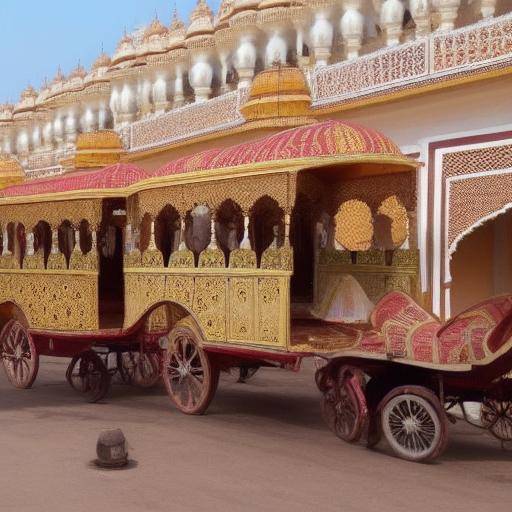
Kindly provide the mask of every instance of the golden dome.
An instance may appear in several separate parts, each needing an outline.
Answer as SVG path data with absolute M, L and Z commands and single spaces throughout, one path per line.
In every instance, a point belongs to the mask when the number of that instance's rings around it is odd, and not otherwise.
M 95 61 L 92 66 L 92 69 L 95 70 L 106 67 L 109 67 L 111 64 L 111 58 L 106 53 L 102 52 Z
M 93 132 L 87 132 L 79 134 L 76 143 L 76 151 L 74 159 L 74 167 L 78 169 L 93 168 L 98 168 L 120 162 L 120 156 L 123 150 L 122 142 L 118 134 L 112 130 L 100 130 Z
M 6 188 L 8 186 L 18 184 L 23 182 L 25 178 L 25 173 L 23 169 L 18 160 L 11 156 L 0 152 L 0 189 Z
M 168 34 L 168 29 L 161 23 L 156 16 L 151 23 L 144 32 L 143 40 L 146 41 L 153 37 L 162 37 Z
M 197 4 L 190 16 L 190 24 L 186 33 L 187 37 L 191 37 L 204 34 L 208 34 L 213 32 L 213 14 L 206 2 L 206 0 L 198 0 Z
M 248 101 L 240 108 L 246 120 L 266 119 L 276 117 L 297 117 L 310 115 L 311 97 L 308 85 L 304 74 L 299 68 L 290 66 L 275 66 L 259 73 L 254 79 L 251 87 Z

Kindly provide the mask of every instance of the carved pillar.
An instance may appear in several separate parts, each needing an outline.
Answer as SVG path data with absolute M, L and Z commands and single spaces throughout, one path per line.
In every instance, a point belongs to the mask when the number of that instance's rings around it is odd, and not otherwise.
M 155 81 L 153 85 L 153 99 L 154 109 L 156 113 L 161 114 L 170 108 L 170 103 L 168 100 L 168 91 L 167 78 L 164 76 L 159 76 Z
M 244 34 L 241 38 L 235 54 L 235 65 L 239 78 L 238 89 L 249 87 L 254 76 L 255 66 L 256 66 L 257 52 L 255 41 L 255 34 L 250 32 L 248 34 Z
M 266 54 L 265 63 L 267 68 L 272 66 L 274 63 L 278 62 L 281 64 L 286 64 L 288 49 L 287 41 L 286 40 L 278 29 L 274 29 L 268 41 L 266 49 Z
M 315 13 L 315 20 L 310 33 L 311 44 L 314 51 L 315 60 L 317 66 L 322 66 L 327 65 L 331 56 L 332 50 L 334 32 L 332 24 L 329 19 L 329 14 L 324 11 Z
M 33 128 L 32 133 L 32 147 L 34 151 L 40 151 L 41 149 L 42 136 L 41 135 L 41 129 L 39 125 L 35 125 Z
M 66 269 L 66 259 L 64 254 L 59 251 L 58 240 L 58 229 L 52 226 L 52 243 L 50 255 L 49 255 L 47 264 L 47 268 L 53 270 L 61 270 Z
M 141 83 L 139 85 L 138 95 L 139 111 L 141 117 L 147 116 L 151 113 L 153 108 L 151 102 L 152 84 L 148 78 L 143 78 Z
M 483 18 L 489 18 L 494 16 L 497 0 L 481 0 L 481 14 Z
M 420 37 L 427 36 L 431 32 L 430 9 L 429 0 L 410 0 L 409 3 L 410 11 L 416 26 L 416 37 Z
M 64 141 L 64 128 L 62 118 L 60 115 L 56 115 L 58 116 L 54 119 L 53 126 L 53 133 L 54 139 L 56 144 L 59 149 L 62 148 Z
M 249 234 L 249 228 L 250 218 L 248 214 L 244 213 L 244 235 L 241 243 L 240 244 L 240 249 L 252 250 Z
M 203 55 L 196 55 L 194 58 L 194 63 L 189 73 L 190 84 L 194 90 L 196 103 L 201 103 L 207 101 L 210 97 L 212 91 L 211 86 L 213 78 L 213 70 L 207 56 Z
M 284 217 L 285 223 L 284 246 L 286 247 L 290 247 L 290 233 L 291 217 L 290 213 L 286 213 Z
M 77 125 L 76 112 L 72 111 L 68 113 L 65 122 L 65 138 L 67 146 L 71 148 L 75 145 L 77 137 Z
M 458 9 L 460 4 L 460 0 L 439 0 L 439 4 L 438 8 L 441 20 L 439 30 L 453 30 L 458 13 Z
M 185 98 L 184 97 L 183 73 L 183 68 L 180 66 L 176 66 L 176 73 L 174 87 L 174 95 L 173 108 L 178 108 L 183 106 Z
M 380 14 L 381 25 L 385 32 L 386 42 L 387 46 L 392 46 L 400 44 L 400 38 L 402 31 L 403 18 L 405 10 L 404 6 L 400 0 L 385 0 L 381 8 L 381 16 Z
M 358 57 L 362 42 L 364 25 L 364 18 L 360 11 L 360 0 L 350 0 L 352 1 L 345 3 L 346 9 L 341 19 L 340 26 L 346 49 L 347 55 L 347 59 L 353 59 Z

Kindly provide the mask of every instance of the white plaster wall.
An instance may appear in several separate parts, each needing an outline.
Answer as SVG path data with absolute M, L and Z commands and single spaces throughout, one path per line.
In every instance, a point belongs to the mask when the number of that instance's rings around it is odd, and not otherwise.
M 455 134 L 488 129 L 512 123 L 512 103 L 511 99 L 512 83 L 512 76 L 506 76 L 428 93 L 413 97 L 333 114 L 327 116 L 360 123 L 381 131 L 402 147 L 419 145 L 424 139 L 438 139 L 445 135 L 451 136 Z

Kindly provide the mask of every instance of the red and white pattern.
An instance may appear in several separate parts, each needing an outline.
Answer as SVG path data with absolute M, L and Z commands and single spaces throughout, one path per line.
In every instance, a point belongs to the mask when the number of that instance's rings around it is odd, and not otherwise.
M 287 159 L 314 158 L 340 155 L 349 156 L 377 155 L 397 157 L 402 157 L 400 150 L 392 141 L 377 131 L 352 123 L 333 120 L 284 131 L 266 138 L 223 149 L 214 149 L 205 151 L 195 155 L 184 157 L 166 164 L 155 173 L 160 176 L 220 168 L 228 168 L 253 163 L 268 162 Z
M 373 330 L 364 333 L 356 349 L 368 353 L 386 355 L 392 358 L 402 358 L 416 362 L 449 365 L 483 363 L 494 358 L 496 353 L 507 343 L 512 341 L 512 330 L 509 326 L 512 313 L 512 295 L 504 295 L 487 300 L 465 311 L 443 326 L 440 322 L 425 311 L 408 296 L 401 292 L 390 292 L 378 303 L 371 317 Z
M 35 195 L 59 193 L 80 190 L 90 190 L 113 189 L 125 187 L 142 180 L 151 176 L 143 169 L 131 164 L 118 163 L 97 171 L 87 172 L 80 172 L 52 178 L 32 180 L 22 184 L 9 187 L 0 192 L 0 197 L 8 197 L 31 196 Z

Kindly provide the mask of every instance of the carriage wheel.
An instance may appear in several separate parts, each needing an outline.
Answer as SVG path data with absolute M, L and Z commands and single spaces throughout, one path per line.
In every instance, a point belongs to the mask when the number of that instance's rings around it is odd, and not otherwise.
M 160 358 L 156 353 L 144 352 L 141 357 L 140 352 L 126 352 L 122 354 L 118 354 L 118 359 L 117 363 L 122 379 L 125 383 L 130 384 L 143 388 L 151 388 L 160 380 Z
M 427 388 L 416 386 L 402 386 L 396 388 L 386 395 L 380 404 L 382 430 L 386 439 L 395 453 L 403 459 L 417 462 L 432 460 L 441 455 L 447 445 L 447 422 L 445 413 L 437 397 Z
M 89 403 L 94 403 L 104 398 L 108 391 L 110 386 L 110 375 L 106 366 L 98 354 L 91 350 L 74 356 L 69 365 L 66 374 L 66 378 L 71 387 L 76 391 L 83 394 Z
M 332 431 L 340 438 L 347 442 L 357 442 L 360 438 L 366 423 L 367 415 L 366 405 L 358 374 L 356 370 L 345 367 L 341 367 L 338 371 L 335 379 L 328 379 L 324 381 L 327 389 L 323 394 L 321 402 L 321 410 L 324 420 Z
M 5 326 L 0 335 L 0 354 L 7 377 L 14 387 L 21 389 L 26 389 L 31 387 L 37 375 L 39 364 L 39 358 L 34 343 L 30 334 L 26 328 L 17 320 L 10 320 Z
M 259 369 L 259 367 L 255 366 L 257 367 L 240 366 L 237 370 L 237 383 L 245 383 L 249 380 L 256 374 Z
M 200 346 L 197 338 L 193 331 L 185 327 L 175 327 L 169 335 L 169 345 L 164 360 L 164 369 L 162 373 L 163 380 L 170 398 L 179 410 L 187 414 L 199 415 L 204 413 L 212 400 L 218 384 L 219 376 L 219 369 L 214 366 L 206 353 Z
M 498 439 L 504 442 L 508 442 L 512 441 L 512 401 L 502 401 L 489 398 L 485 398 L 482 404 L 481 417 L 483 426 L 488 429 L 491 434 Z

